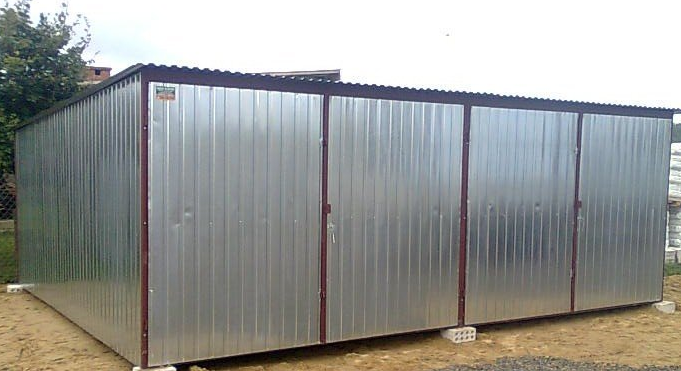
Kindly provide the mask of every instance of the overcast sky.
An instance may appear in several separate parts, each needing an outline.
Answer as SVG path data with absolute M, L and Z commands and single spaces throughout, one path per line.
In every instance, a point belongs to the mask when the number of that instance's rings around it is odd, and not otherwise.
M 138 62 L 204 67 L 243 72 L 278 71 L 340 68 L 346 81 L 591 101 L 658 106 L 681 107 L 681 1 L 580 1 L 388 1 L 229 1 L 69 0 L 71 13 L 83 13 L 91 21 L 93 40 L 86 56 L 94 59 L 96 65 L 114 67 L 114 73 Z M 33 0 L 33 11 L 55 11 L 62 0 Z

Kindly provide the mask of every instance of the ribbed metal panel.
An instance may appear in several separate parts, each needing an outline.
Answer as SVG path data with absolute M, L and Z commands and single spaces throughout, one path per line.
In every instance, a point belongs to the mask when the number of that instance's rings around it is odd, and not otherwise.
M 459 231 L 462 125 L 463 106 L 414 102 L 381 100 L 346 97 L 332 97 L 330 104 L 329 173 L 329 201 L 333 208 L 329 217 L 328 256 L 328 341 L 335 341 L 455 325 L 457 320 L 458 278 L 457 274 Z
M 152 83 L 150 89 L 151 131 L 150 136 L 150 202 L 149 363 L 155 365 L 234 355 L 317 343 L 319 338 L 319 288 L 321 113 L 321 96 L 216 87 Z M 154 93 L 157 86 L 175 87 L 175 100 L 157 100 Z
M 332 83 L 151 66 L 139 66 L 41 114 L 17 132 L 18 212 L 21 282 L 32 285 L 30 290 L 135 364 L 140 363 L 140 299 L 141 205 L 149 205 L 149 362 L 152 366 L 315 344 L 320 338 L 319 272 L 322 96 L 307 93 L 330 94 L 328 259 L 326 322 L 329 342 L 456 325 L 457 321 L 463 109 L 462 105 L 419 102 L 452 102 L 504 108 L 472 107 L 468 193 L 466 323 L 474 324 L 569 312 L 578 114 L 535 110 L 584 111 L 580 187 L 581 199 L 575 309 L 580 310 L 652 301 L 660 298 L 670 119 L 594 115 L 605 114 L 664 117 L 668 110 Z M 149 112 L 149 194 L 142 195 L 140 151 L 141 109 Z M 149 87 L 149 107 L 141 107 L 141 72 L 145 80 L 256 87 L 263 90 L 153 83 Z M 156 87 L 167 89 L 157 98 Z
M 471 114 L 471 142 L 470 146 L 466 308 L 466 324 L 473 324 L 568 312 L 570 308 L 573 208 L 576 160 L 577 114 L 555 112 L 473 107 Z
M 140 76 L 135 75 L 41 119 L 32 125 L 22 128 L 17 134 L 17 173 L 19 242 L 21 283 L 33 285 L 30 291 L 135 364 L 140 360 L 140 157 Z
M 665 119 L 596 115 L 585 115 L 583 124 L 580 187 L 581 208 L 580 212 L 578 258 L 575 299 L 575 308 L 579 310 L 661 300 L 662 266 L 664 254 L 667 190 L 671 133 L 671 120 Z

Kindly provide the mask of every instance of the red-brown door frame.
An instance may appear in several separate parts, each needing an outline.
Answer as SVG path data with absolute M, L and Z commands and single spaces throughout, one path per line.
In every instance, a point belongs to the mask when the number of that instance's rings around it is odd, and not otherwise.
M 471 119 L 471 105 L 464 105 L 462 145 L 461 182 L 461 198 L 460 203 L 461 207 L 460 224 L 459 255 L 459 266 L 458 277 L 459 281 L 458 322 L 458 326 L 465 326 L 466 286 L 467 246 L 467 218 L 470 139 Z M 570 312 L 575 312 L 575 292 L 577 263 L 579 228 L 579 213 L 581 206 L 580 193 L 579 195 L 582 134 L 583 113 L 578 113 L 576 140 L 575 173 L 575 187 L 573 205 L 572 246 L 570 280 Z
M 470 139 L 471 112 L 472 106 L 468 105 L 464 105 L 463 120 L 462 145 L 461 180 L 460 203 L 460 229 L 458 265 L 458 326 L 463 326 L 465 322 L 466 294 L 466 278 L 467 256 L 467 220 L 468 198 L 469 159 Z
M 141 324 L 141 342 L 140 365 L 142 369 L 148 368 L 148 350 L 149 346 L 148 337 L 148 306 L 149 300 L 148 296 L 149 268 L 149 244 L 148 221 L 148 180 L 149 170 L 148 148 L 149 84 L 149 80 L 143 71 L 140 78 L 141 82 L 140 99 L 141 103 L 140 112 L 141 127 L 140 140 L 140 155 L 141 169 L 140 180 L 141 228 L 140 248 L 141 252 L 140 260 L 141 306 L 140 320 Z
M 331 206 L 328 202 L 328 155 L 329 125 L 329 100 L 330 98 L 328 94 L 323 94 L 322 119 L 322 138 L 321 143 L 322 149 L 321 172 L 321 217 L 320 252 L 320 294 L 319 343 L 326 343 L 327 333 L 326 323 L 327 321 L 326 306 L 327 274 L 327 239 L 328 232 L 327 228 L 328 216 L 331 211 Z
M 575 185 L 573 205 L 573 216 L 572 251 L 570 277 L 571 282 L 570 291 L 570 312 L 575 312 L 575 291 L 576 283 L 577 261 L 578 248 L 579 228 L 579 215 L 581 207 L 581 203 L 579 190 L 580 186 L 581 147 L 582 143 L 582 133 L 583 113 L 579 113 L 577 122 L 575 168 Z

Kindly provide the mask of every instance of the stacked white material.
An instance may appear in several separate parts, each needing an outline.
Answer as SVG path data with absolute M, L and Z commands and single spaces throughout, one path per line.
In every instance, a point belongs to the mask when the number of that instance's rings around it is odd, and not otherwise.
M 667 236 L 665 259 L 668 262 L 681 262 L 681 181 L 681 143 L 673 143 L 672 147 L 670 163 L 669 194 L 669 206 Z
M 665 257 L 665 261 L 670 262 L 681 262 L 681 207 L 676 203 L 670 203 L 669 206 L 668 222 L 667 227 L 667 243 Z
M 673 204 L 669 204 L 668 229 L 668 247 L 681 247 L 681 206 Z
M 672 147 L 670 163 L 669 195 L 669 199 L 673 201 L 681 201 L 681 143 L 673 143 Z

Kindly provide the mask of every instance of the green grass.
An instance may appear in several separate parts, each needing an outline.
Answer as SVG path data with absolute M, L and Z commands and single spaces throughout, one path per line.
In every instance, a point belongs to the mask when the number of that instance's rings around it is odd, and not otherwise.
M 664 276 L 666 276 L 681 275 L 681 264 L 671 263 L 665 263 L 664 268 Z
M 14 236 L 13 232 L 0 232 L 0 284 L 16 282 L 17 274 L 17 262 L 15 257 L 14 244 Z

